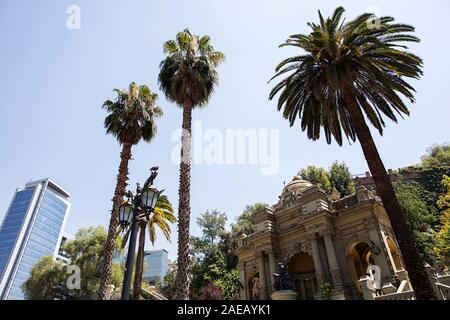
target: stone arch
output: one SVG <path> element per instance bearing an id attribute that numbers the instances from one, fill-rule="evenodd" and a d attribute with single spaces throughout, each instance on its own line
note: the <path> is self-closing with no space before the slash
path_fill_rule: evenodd
<path id="1" fill-rule="evenodd" d="M 370 242 L 370 239 L 366 236 L 360 236 L 356 235 L 352 238 L 347 240 L 345 246 L 345 252 L 348 253 L 354 246 L 356 244 L 360 242 L 364 242 L 367 244 L 371 243 Z"/>
<path id="2" fill-rule="evenodd" d="M 287 268 L 289 273 L 291 277 L 294 288 L 298 295 L 298 299 L 304 300 L 308 300 L 313 299 L 317 291 L 317 282 L 315 278 L 315 267 L 313 257 L 308 252 L 300 251 L 295 254 L 291 256 L 287 264 Z"/>
<path id="3" fill-rule="evenodd" d="M 299 243 L 295 245 L 292 246 L 286 250 L 284 250 L 281 254 L 281 261 L 286 265 L 288 264 L 292 257 L 293 257 L 297 254 L 302 252 L 308 254 L 312 256 L 312 248 L 310 243 L 309 242 L 305 242 L 303 243 Z"/>
<path id="4" fill-rule="evenodd" d="M 386 243 L 391 256 L 393 261 L 392 261 L 397 272 L 398 271 L 404 269 L 403 264 L 402 258 L 401 257 L 400 252 L 396 244 L 393 239 L 389 236 L 387 236 L 386 239 Z"/>
<path id="5" fill-rule="evenodd" d="M 307 273 L 314 272 L 315 268 L 314 269 L 314 264 L 313 257 L 309 254 L 305 252 L 301 251 L 292 256 L 288 262 L 288 271 L 292 273 Z"/>
<path id="6" fill-rule="evenodd" d="M 374 264 L 370 246 L 368 241 L 356 240 L 351 242 L 347 248 L 347 255 L 350 269 L 353 281 L 356 287 L 360 290 L 358 283 L 358 281 L 362 276 L 366 275 L 366 271 L 369 264 Z"/>

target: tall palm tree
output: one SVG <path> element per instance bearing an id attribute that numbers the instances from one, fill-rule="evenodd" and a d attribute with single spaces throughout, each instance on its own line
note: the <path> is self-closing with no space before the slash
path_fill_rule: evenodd
<path id="1" fill-rule="evenodd" d="M 163 46 L 166 57 L 160 64 L 159 82 L 161 89 L 169 100 L 174 102 L 183 109 L 183 116 L 182 127 L 183 131 L 182 138 L 179 187 L 178 224 L 178 258 L 177 263 L 178 267 L 175 285 L 178 289 L 173 299 L 188 299 L 189 249 L 190 200 L 191 141 L 192 111 L 195 107 L 200 107 L 206 105 L 213 91 L 214 87 L 218 82 L 218 75 L 216 68 L 224 59 L 224 54 L 214 50 L 210 42 L 210 37 L 205 35 L 201 37 L 193 34 L 187 29 L 176 34 L 176 39 L 165 42 Z"/>
<path id="2" fill-rule="evenodd" d="M 141 219 L 140 224 L 138 251 L 136 261 L 133 289 L 133 299 L 138 300 L 140 295 L 141 289 L 142 277 L 144 264 L 145 236 L 146 229 L 148 229 L 149 238 L 153 246 L 156 239 L 156 227 L 158 227 L 163 233 L 166 239 L 170 240 L 171 231 L 169 223 L 173 223 L 177 220 L 173 212 L 173 208 L 166 195 L 161 195 L 158 200 L 153 213 L 147 218 Z M 122 243 L 122 248 L 124 247 L 129 235 L 129 230 L 124 237 L 124 241 Z"/>
<path id="3" fill-rule="evenodd" d="M 343 133 L 349 141 L 358 139 L 371 172 L 379 195 L 389 217 L 404 259 L 409 276 L 418 299 L 434 299 L 434 293 L 430 285 L 416 245 L 403 216 L 391 183 L 379 154 L 364 116 L 382 135 L 384 124 L 383 115 L 397 123 L 396 111 L 400 116 L 409 115 L 409 110 L 399 95 L 403 95 L 409 102 L 414 102 L 414 89 L 404 78 L 421 78 L 422 59 L 406 50 L 405 42 L 420 42 L 412 33 L 415 28 L 405 24 L 395 23 L 392 17 L 376 17 L 370 13 L 365 13 L 346 23 L 341 19 L 344 9 L 339 6 L 331 17 L 324 19 L 319 10 L 320 24 L 308 23 L 312 30 L 309 35 L 298 34 L 290 36 L 282 46 L 292 46 L 303 49 L 306 53 L 283 60 L 276 68 L 276 73 L 273 78 L 286 75 L 271 91 L 269 99 L 273 99 L 279 92 L 278 109 L 283 111 L 283 115 L 293 126 L 297 116 L 301 122 L 301 130 L 306 131 L 309 139 L 318 140 L 323 126 L 326 141 L 331 144 L 332 136 L 341 146 Z"/>
<path id="4" fill-rule="evenodd" d="M 108 100 L 104 102 L 103 106 L 109 114 L 105 119 L 104 124 L 107 134 L 113 135 L 122 147 L 121 158 L 114 195 L 112 201 L 112 208 L 107 240 L 104 248 L 102 272 L 99 291 L 99 299 L 104 300 L 111 271 L 112 260 L 119 221 L 118 212 L 123 196 L 124 196 L 128 178 L 128 163 L 132 155 L 131 150 L 133 145 L 142 140 L 149 142 L 155 137 L 157 129 L 155 122 L 155 118 L 160 117 L 162 113 L 161 109 L 155 105 L 157 98 L 157 94 L 153 93 L 146 85 L 139 86 L 133 82 L 129 86 L 129 90 L 113 89 L 117 96 L 114 101 Z"/>

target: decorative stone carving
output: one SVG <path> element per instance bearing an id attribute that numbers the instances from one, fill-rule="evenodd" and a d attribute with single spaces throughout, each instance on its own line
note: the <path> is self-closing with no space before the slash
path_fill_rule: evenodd
<path id="1" fill-rule="evenodd" d="M 339 200 L 341 197 L 341 195 L 339 191 L 334 187 L 333 186 L 331 196 L 332 200 L 337 201 L 335 200 Z"/>
<path id="2" fill-rule="evenodd" d="M 365 188 L 365 187 L 361 185 L 356 187 L 356 194 L 358 202 L 363 202 L 372 199 L 374 199 L 378 201 L 381 201 L 381 199 L 373 192 Z"/>
<path id="3" fill-rule="evenodd" d="M 313 234 L 321 232 L 324 230 L 324 225 L 319 223 L 315 223 L 317 224 L 311 224 L 306 226 L 306 230 L 309 234 Z"/>
<path id="4" fill-rule="evenodd" d="M 273 207 L 276 209 L 280 209 L 290 207 L 298 203 L 302 196 L 303 190 L 313 185 L 312 184 L 298 176 L 294 176 L 293 178 L 284 188 L 281 195 L 279 197 L 279 202 Z"/>
<path id="5" fill-rule="evenodd" d="M 296 204 L 301 197 L 301 193 L 295 192 L 291 190 L 286 190 L 279 196 L 279 200 L 278 203 L 273 207 L 276 209 L 280 209 L 290 207 Z"/>
<path id="6" fill-rule="evenodd" d="M 312 256 L 312 249 L 311 244 L 310 242 L 306 242 L 301 245 L 301 252 L 304 252 Z"/>
<path id="7" fill-rule="evenodd" d="M 242 297 L 285 299 L 284 291 L 275 291 L 275 280 L 272 276 L 277 272 L 277 263 L 282 262 L 286 267 L 296 254 L 303 253 L 311 255 L 314 263 L 314 274 L 308 275 L 310 281 L 314 276 L 317 282 L 312 281 L 311 286 L 314 298 L 319 296 L 321 286 L 326 282 L 333 283 L 333 299 L 343 296 L 344 288 L 349 292 L 361 284 L 356 277 L 356 265 L 361 257 L 352 262 L 352 246 L 360 242 L 369 244 L 372 239 L 385 253 L 377 256 L 376 264 L 392 266 L 384 236 L 384 232 L 391 235 L 395 240 L 389 221 L 385 218 L 374 193 L 362 187 L 358 187 L 356 193 L 338 200 L 336 192 L 333 198 L 300 177 L 295 177 L 284 188 L 277 203 L 271 210 L 257 214 L 258 228 L 251 234 L 238 240 L 239 244 L 235 254 L 246 264 L 238 266 L 244 287 Z M 252 292 L 253 286 L 249 280 L 258 273 L 262 276 Z M 305 275 L 293 270 L 291 275 L 293 280 L 304 279 Z M 384 268 L 387 279 L 394 274 L 393 269 Z M 304 294 L 304 285 L 296 281 L 297 289 Z M 295 292 L 291 292 L 294 298 Z"/>
<path id="8" fill-rule="evenodd" d="M 247 243 L 246 238 L 249 236 L 243 232 L 239 234 L 237 238 L 237 248 L 240 248 L 246 246 Z"/>
<path id="9" fill-rule="evenodd" d="M 339 270 L 333 269 L 335 270 L 330 270 L 331 277 L 336 286 L 342 284 L 342 280 L 340 270 Z"/>
<path id="10" fill-rule="evenodd" d="M 290 247 L 290 248 L 282 250 L 280 254 L 280 260 L 285 264 L 287 264 L 291 258 L 295 255 L 295 249 L 292 247 Z"/>
<path id="11" fill-rule="evenodd" d="M 284 264 L 288 264 L 291 258 L 296 254 L 303 252 L 308 254 L 312 256 L 312 249 L 311 244 L 308 240 L 308 242 L 299 243 L 290 247 L 289 248 L 282 251 L 280 255 L 281 260 Z"/>

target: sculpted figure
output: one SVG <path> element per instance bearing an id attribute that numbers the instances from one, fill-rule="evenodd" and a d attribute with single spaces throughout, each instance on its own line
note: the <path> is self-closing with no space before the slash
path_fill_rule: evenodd
<path id="1" fill-rule="evenodd" d="M 279 291 L 280 290 L 292 290 L 292 285 L 290 277 L 287 271 L 286 267 L 283 263 L 279 262 L 278 265 L 278 272 L 273 274 L 273 275 L 275 279 L 275 290 Z"/>

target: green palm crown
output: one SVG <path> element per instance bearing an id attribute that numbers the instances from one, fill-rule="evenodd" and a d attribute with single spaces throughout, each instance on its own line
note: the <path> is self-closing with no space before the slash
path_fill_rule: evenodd
<path id="1" fill-rule="evenodd" d="M 344 97 L 345 93 L 349 93 L 364 112 L 370 122 L 381 134 L 385 125 L 382 115 L 397 122 L 396 112 L 401 116 L 410 114 L 400 95 L 414 103 L 414 88 L 405 81 L 404 77 L 419 79 L 421 73 L 422 59 L 406 51 L 407 47 L 400 43 L 419 42 L 418 38 L 411 34 L 415 28 L 405 24 L 395 23 L 392 17 L 376 17 L 370 13 L 364 13 L 348 23 L 341 19 L 344 9 L 339 6 L 331 17 L 324 19 L 319 10 L 320 24 L 307 23 L 312 30 L 308 35 L 298 34 L 290 36 L 280 47 L 293 46 L 305 50 L 304 54 L 285 59 L 276 68 L 274 78 L 286 74 L 288 75 L 272 89 L 269 97 L 271 101 L 279 92 L 278 110 L 283 109 L 283 117 L 289 120 L 291 127 L 299 116 L 302 130 L 307 132 L 308 139 L 319 140 L 321 127 L 323 126 L 327 142 L 331 144 L 331 136 L 342 146 L 342 129 L 347 139 L 356 140 L 356 134 Z"/>
<path id="2" fill-rule="evenodd" d="M 210 37 L 205 35 L 201 37 L 192 34 L 186 29 L 178 33 L 175 40 L 170 40 L 165 42 L 163 47 L 167 57 L 160 63 L 160 72 L 159 77 L 160 87 L 168 99 L 182 106 L 189 102 L 190 107 L 206 105 L 214 87 L 218 82 L 218 74 L 215 69 L 224 59 L 224 54 L 218 51 L 215 51 L 210 42 Z"/>
<path id="3" fill-rule="evenodd" d="M 104 125 L 108 134 L 113 134 L 122 145 L 128 143 L 133 145 L 138 143 L 142 139 L 149 143 L 156 134 L 157 128 L 154 119 L 162 116 L 162 111 L 159 107 L 155 105 L 158 95 L 154 93 L 145 85 L 139 86 L 133 82 L 129 86 L 129 90 L 114 89 L 118 97 L 114 101 L 108 100 L 104 102 L 103 106 L 109 114 L 105 119 Z"/>

